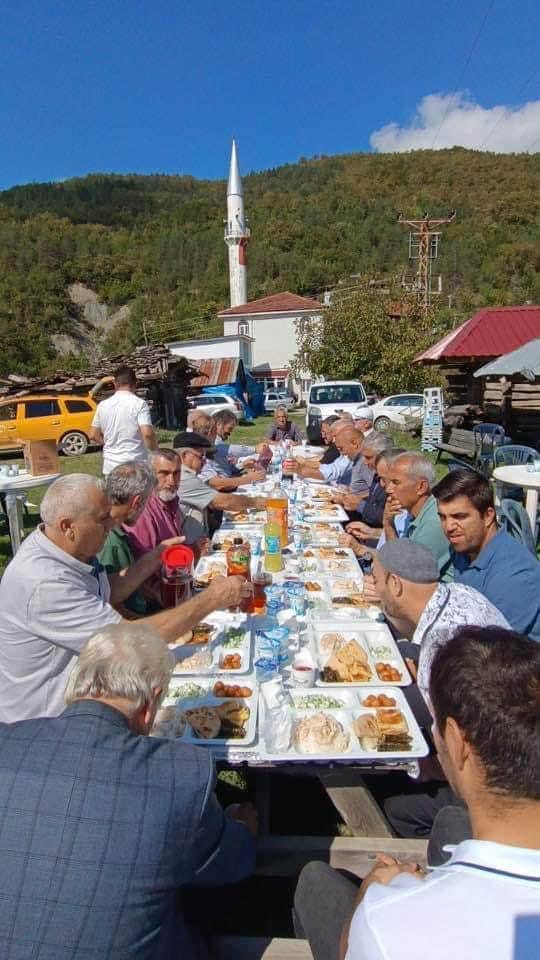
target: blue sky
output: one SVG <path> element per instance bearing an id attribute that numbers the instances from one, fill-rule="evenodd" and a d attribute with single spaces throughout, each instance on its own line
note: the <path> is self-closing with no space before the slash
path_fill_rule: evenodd
<path id="1" fill-rule="evenodd" d="M 225 177 L 231 135 L 238 138 L 242 171 L 259 170 L 317 154 L 448 146 L 453 142 L 499 150 L 540 149 L 540 96 L 538 3 L 531 0 L 377 0 L 193 0 L 6 0 L 2 3 L 0 112 L 3 134 L 0 152 L 0 188 L 23 182 L 61 179 L 96 171 L 190 173 L 199 177 Z"/>

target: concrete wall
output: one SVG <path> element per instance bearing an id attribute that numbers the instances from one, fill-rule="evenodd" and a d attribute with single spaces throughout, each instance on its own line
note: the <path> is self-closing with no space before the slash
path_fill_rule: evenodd
<path id="1" fill-rule="evenodd" d="M 207 340 L 184 341 L 169 343 L 168 346 L 173 354 L 183 356 L 190 360 L 217 359 L 235 357 L 241 358 L 248 370 L 252 365 L 252 343 L 243 337 L 229 337 L 225 336 L 221 338 L 214 338 Z"/>

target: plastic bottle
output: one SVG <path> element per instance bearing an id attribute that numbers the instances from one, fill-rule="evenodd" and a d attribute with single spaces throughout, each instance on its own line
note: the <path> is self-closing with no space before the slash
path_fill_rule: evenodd
<path id="1" fill-rule="evenodd" d="M 288 499 L 286 493 L 277 485 L 267 500 L 267 519 L 277 523 L 280 529 L 281 543 L 282 550 L 287 546 L 288 540 Z"/>
<path id="2" fill-rule="evenodd" d="M 265 571 L 274 573 L 281 571 L 283 566 L 282 555 L 282 549 L 281 528 L 275 517 L 269 517 L 264 527 L 265 545 L 265 560 L 264 567 Z"/>
<path id="3" fill-rule="evenodd" d="M 246 580 L 251 581 L 251 551 L 249 543 L 245 541 L 240 535 L 234 538 L 232 546 L 226 551 L 227 569 L 227 575 L 230 576 L 238 575 L 244 577 Z M 253 598 L 251 596 L 240 600 L 239 609 L 243 612 L 250 613 L 253 609 Z"/>

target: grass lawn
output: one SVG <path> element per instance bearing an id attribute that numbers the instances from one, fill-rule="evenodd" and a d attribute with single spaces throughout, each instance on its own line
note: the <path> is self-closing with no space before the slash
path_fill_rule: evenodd
<path id="1" fill-rule="evenodd" d="M 99 476 L 101 472 L 102 457 L 100 452 L 90 452 L 82 456 L 74 457 L 60 456 L 60 467 L 63 474 L 79 472 Z M 235 429 L 233 436 L 234 442 L 249 444 L 254 444 L 263 439 L 269 426 L 274 418 L 270 416 L 263 416 L 250 423 L 241 425 Z M 33 505 L 24 519 L 25 531 L 30 532 L 39 521 L 39 506 L 47 487 L 38 487 L 28 491 L 28 501 Z M 0 575 L 11 558 L 11 548 L 6 523 L 0 514 Z M 419 449 L 419 440 L 407 434 L 398 431 L 393 434 L 397 446 L 413 449 Z M 158 430 L 160 442 L 164 447 L 171 443 L 176 431 Z M 305 429 L 305 412 L 293 413 L 291 417 L 301 429 Z M 444 464 L 437 464 L 437 474 L 440 479 L 446 472 Z M 10 462 L 21 463 L 16 457 L 8 456 Z"/>

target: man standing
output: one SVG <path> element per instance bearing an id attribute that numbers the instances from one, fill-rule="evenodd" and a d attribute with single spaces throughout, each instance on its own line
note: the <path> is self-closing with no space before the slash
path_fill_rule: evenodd
<path id="1" fill-rule="evenodd" d="M 174 446 L 180 457 L 181 465 L 181 478 L 179 494 L 183 515 L 183 529 L 187 543 L 212 534 L 208 514 L 209 507 L 214 511 L 242 511 L 250 508 L 265 509 L 267 499 L 259 497 L 251 497 L 244 495 L 217 491 L 201 479 L 199 475 L 202 471 L 207 453 L 213 449 L 211 444 L 207 438 L 191 431 L 183 431 L 174 438 Z"/>
<path id="2" fill-rule="evenodd" d="M 297 426 L 288 417 L 288 412 L 286 406 L 280 405 L 275 408 L 274 415 L 274 423 L 267 429 L 266 439 L 272 443 L 279 443 L 285 440 L 289 440 L 296 444 L 302 443 L 304 436 Z"/>
<path id="3" fill-rule="evenodd" d="M 70 676 L 64 712 L 59 716 L 0 725 L 0 855 L 3 871 L 0 923 L 1 957 L 44 957 L 77 960 L 145 960 L 198 956 L 198 933 L 185 917 L 185 889 L 193 886 L 202 901 L 205 887 L 234 883 L 250 875 L 255 865 L 256 812 L 248 803 L 222 810 L 214 793 L 215 772 L 211 751 L 172 739 L 149 737 L 156 712 L 169 684 L 173 663 L 170 652 L 146 623 L 101 629 L 85 646 Z"/>
<path id="4" fill-rule="evenodd" d="M 157 441 L 152 425 L 150 411 L 147 403 L 136 395 L 136 376 L 132 369 L 126 366 L 117 371 L 114 382 L 115 390 L 113 396 L 99 403 L 91 426 L 90 441 L 103 446 L 103 474 L 107 475 L 114 467 L 122 463 L 147 459 L 147 451 L 157 448 Z"/>
<path id="5" fill-rule="evenodd" d="M 450 544 L 455 579 L 480 591 L 505 615 L 512 627 L 540 642 L 540 563 L 523 545 L 504 531 L 498 529 L 492 490 L 488 481 L 475 472 L 464 469 L 451 472 L 438 483 L 434 490 L 443 530 Z"/>

